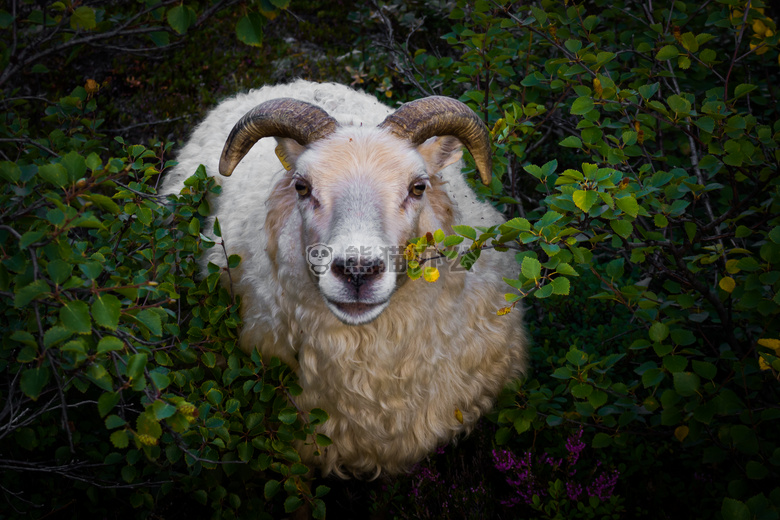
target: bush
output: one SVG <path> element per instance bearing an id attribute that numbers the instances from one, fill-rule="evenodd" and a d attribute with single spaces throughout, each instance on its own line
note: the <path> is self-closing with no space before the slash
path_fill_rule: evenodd
<path id="1" fill-rule="evenodd" d="M 209 210 L 204 194 L 218 190 L 202 168 L 187 182 L 187 192 L 175 201 L 160 201 L 153 191 L 158 175 L 170 166 L 168 145 L 151 148 L 121 143 L 119 157 L 101 158 L 100 137 L 89 125 L 97 104 L 81 87 L 49 108 L 52 131 L 15 162 L 3 161 L 0 227 L 0 286 L 4 324 L 0 369 L 3 373 L 0 437 L 3 441 L 3 471 L 0 483 L 14 512 L 26 517 L 42 517 L 58 509 L 75 517 L 89 511 L 99 515 L 130 507 L 168 517 L 185 516 L 191 508 L 168 510 L 168 502 L 189 496 L 222 518 L 242 514 L 271 519 L 275 510 L 291 510 L 309 501 L 318 517 L 324 515 L 323 486 L 311 492 L 303 476 L 308 472 L 291 443 L 298 440 L 328 444 L 328 439 L 314 434 L 314 427 L 328 417 L 322 410 L 299 411 L 290 404 L 300 390 L 290 369 L 275 359 L 262 361 L 258 353 L 245 356 L 236 347 L 239 300 L 218 284 L 221 273 L 215 265 L 206 279 L 196 283 L 196 259 L 203 247 L 220 247 L 200 233 L 201 222 Z M 229 268 L 237 267 L 241 258 L 230 257 Z"/>
<path id="2" fill-rule="evenodd" d="M 474 187 L 516 216 L 497 229 L 458 229 L 468 243 L 514 250 L 523 272 L 517 279 L 508 279 L 506 313 L 521 303 L 529 306 L 528 321 L 536 341 L 532 354 L 533 372 L 498 404 L 496 443 L 530 474 L 540 470 L 528 461 L 564 456 L 566 439 L 583 427 L 583 438 L 618 479 L 615 489 L 628 516 L 651 517 L 672 513 L 697 517 L 740 518 L 749 515 L 777 519 L 780 495 L 777 484 L 780 450 L 776 441 L 780 336 L 776 319 L 780 306 L 780 200 L 777 195 L 780 124 L 777 111 L 778 47 L 775 23 L 760 2 L 676 3 L 640 11 L 623 2 L 572 3 L 459 2 L 451 13 L 452 31 L 444 37 L 457 50 L 456 59 L 410 49 L 419 77 L 470 104 L 491 126 L 497 160 L 492 187 Z M 577 501 L 561 490 L 578 482 L 541 473 L 534 499 L 518 505 L 546 518 L 601 514 L 598 501 Z"/>

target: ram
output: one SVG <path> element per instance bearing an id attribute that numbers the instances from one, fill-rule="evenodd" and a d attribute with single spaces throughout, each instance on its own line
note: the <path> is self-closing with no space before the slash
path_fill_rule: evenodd
<path id="1" fill-rule="evenodd" d="M 457 100 L 434 96 L 407 103 L 394 112 L 369 96 L 337 84 L 317 84 L 299 80 L 287 85 L 269 86 L 226 100 L 209 114 L 178 154 L 178 165 L 168 174 L 161 192 L 176 193 L 201 163 L 212 176 L 218 172 L 222 193 L 211 200 L 212 218 L 218 217 L 227 253 L 241 255 L 242 263 L 231 272 L 233 288 L 241 297 L 241 348 L 248 352 L 256 348 L 267 358 L 277 356 L 296 370 L 303 392 L 295 399 L 298 408 L 323 408 L 330 416 L 319 430 L 334 442 L 319 454 L 303 443 L 299 448 L 304 461 L 330 473 L 365 477 L 402 472 L 436 448 L 473 427 L 480 416 L 488 410 L 500 389 L 524 369 L 526 340 L 519 311 L 500 317 L 495 311 L 504 305 L 502 276 L 515 270 L 513 255 L 486 250 L 470 271 L 442 268 L 436 283 L 408 279 L 402 253 L 407 240 L 440 229 L 452 235 L 455 223 L 488 226 L 501 223 L 501 215 L 488 204 L 478 201 L 461 174 L 463 145 L 472 153 L 484 184 L 491 180 L 489 132 L 476 114 Z M 201 261 L 225 266 L 225 255 L 220 248 L 212 248 Z"/>

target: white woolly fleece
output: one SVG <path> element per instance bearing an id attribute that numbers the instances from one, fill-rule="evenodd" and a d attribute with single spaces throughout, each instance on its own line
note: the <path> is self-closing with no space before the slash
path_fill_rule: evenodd
<path id="1" fill-rule="evenodd" d="M 287 174 L 274 153 L 275 139 L 261 139 L 241 161 L 230 178 L 219 177 L 218 166 L 223 145 L 234 124 L 253 107 L 273 98 L 290 97 L 317 104 L 355 135 L 373 130 L 392 110 L 367 95 L 337 84 L 317 84 L 299 80 L 291 84 L 265 87 L 223 101 L 201 123 L 178 155 L 179 164 L 165 178 L 162 194 L 177 193 L 201 163 L 222 187 L 222 195 L 211 199 L 212 218 L 218 217 L 228 254 L 240 254 L 242 265 L 232 272 L 234 287 L 242 298 L 240 343 L 245 352 L 257 347 L 266 358 L 277 356 L 297 370 L 303 390 L 296 403 L 301 409 L 320 407 L 331 416 L 319 430 L 334 442 L 318 456 L 312 444 L 298 446 L 304 461 L 319 466 L 324 473 L 373 477 L 382 472 L 401 473 L 436 448 L 473 427 L 480 416 L 489 410 L 499 390 L 525 367 L 526 338 L 519 311 L 499 318 L 495 310 L 505 305 L 503 276 L 514 276 L 517 267 L 512 255 L 485 251 L 470 272 L 451 273 L 441 268 L 441 278 L 433 284 L 422 280 L 399 282 L 385 311 L 365 325 L 346 325 L 329 310 L 308 268 L 302 228 L 305 220 Z M 437 173 L 433 172 L 414 231 L 418 236 L 459 223 L 485 227 L 502 222 L 502 217 L 491 205 L 478 201 L 461 175 L 461 160 Z M 202 258 L 203 272 L 208 262 L 225 266 L 222 248 L 212 248 Z M 396 222 L 383 222 L 382 229 L 403 228 Z M 398 154 L 418 153 L 409 147 Z"/>

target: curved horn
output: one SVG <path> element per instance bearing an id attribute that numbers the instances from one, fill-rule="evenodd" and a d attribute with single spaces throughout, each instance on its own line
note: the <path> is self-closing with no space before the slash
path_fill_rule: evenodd
<path id="1" fill-rule="evenodd" d="M 484 123 L 468 106 L 454 99 L 441 96 L 431 96 L 404 104 L 395 112 L 387 117 L 378 127 L 387 129 L 398 137 L 408 140 L 417 145 L 434 136 L 451 135 L 457 137 L 467 148 L 473 156 L 483 184 L 490 185 L 492 173 L 492 162 L 489 133 Z"/>
<path id="2" fill-rule="evenodd" d="M 229 176 L 241 160 L 258 140 L 265 137 L 277 137 L 292 138 L 303 146 L 327 136 L 337 128 L 338 122 L 321 108 L 306 102 L 289 98 L 279 98 L 264 102 L 249 111 L 235 124 L 225 144 L 220 158 L 219 171 L 223 176 Z"/>

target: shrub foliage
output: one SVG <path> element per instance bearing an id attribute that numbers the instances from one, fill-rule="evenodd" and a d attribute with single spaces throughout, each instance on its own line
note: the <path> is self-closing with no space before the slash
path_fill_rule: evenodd
<path id="1" fill-rule="evenodd" d="M 774 12 L 758 0 L 707 2 L 538 2 L 461 0 L 448 4 L 396 2 L 354 8 L 355 50 L 341 64 L 356 83 L 386 100 L 438 93 L 460 98 L 482 115 L 491 129 L 496 160 L 493 185 L 474 189 L 507 212 L 507 223 L 490 229 L 459 226 L 451 237 L 436 229 L 409 247 L 410 276 L 436 280 L 416 255 L 433 246 L 469 267 L 487 246 L 516 255 L 521 274 L 507 279 L 506 307 L 487 310 L 515 320 L 522 305 L 534 339 L 529 374 L 506 390 L 489 420 L 466 446 L 446 450 L 373 495 L 374 502 L 400 518 L 474 518 L 507 515 L 550 518 L 633 517 L 779 518 L 778 375 L 780 371 L 780 199 L 778 195 L 780 65 Z M 208 207 L 204 194 L 219 192 L 202 168 L 194 173 L 182 195 L 164 202 L 154 194 L 159 177 L 170 165 L 172 143 L 143 146 L 105 139 L 98 91 L 88 82 L 58 100 L 32 99 L 6 89 L 0 126 L 0 287 L 3 324 L 0 357 L 0 481 L 11 516 L 42 517 L 54 511 L 75 516 L 85 510 L 107 514 L 119 507 L 173 518 L 205 504 L 216 517 L 276 517 L 308 503 L 315 517 L 324 517 L 326 486 L 311 485 L 293 443 L 330 443 L 314 431 L 328 414 L 294 407 L 299 385 L 287 366 L 236 349 L 239 300 L 217 282 L 240 262 L 231 257 L 225 274 L 214 265 L 202 280 L 194 262 L 203 248 L 223 246 L 200 233 Z M 19 36 L 3 42 L 1 84 L 20 72 L 35 72 L 38 33 L 50 34 L 51 53 L 74 49 L 132 20 L 146 23 L 142 37 L 164 47 L 222 4 L 163 4 L 112 17 L 99 7 L 21 4 L 20 12 L 0 11 L 0 27 Z M 236 22 L 237 39 L 260 38 L 260 19 L 289 5 L 259 2 Z"/>

